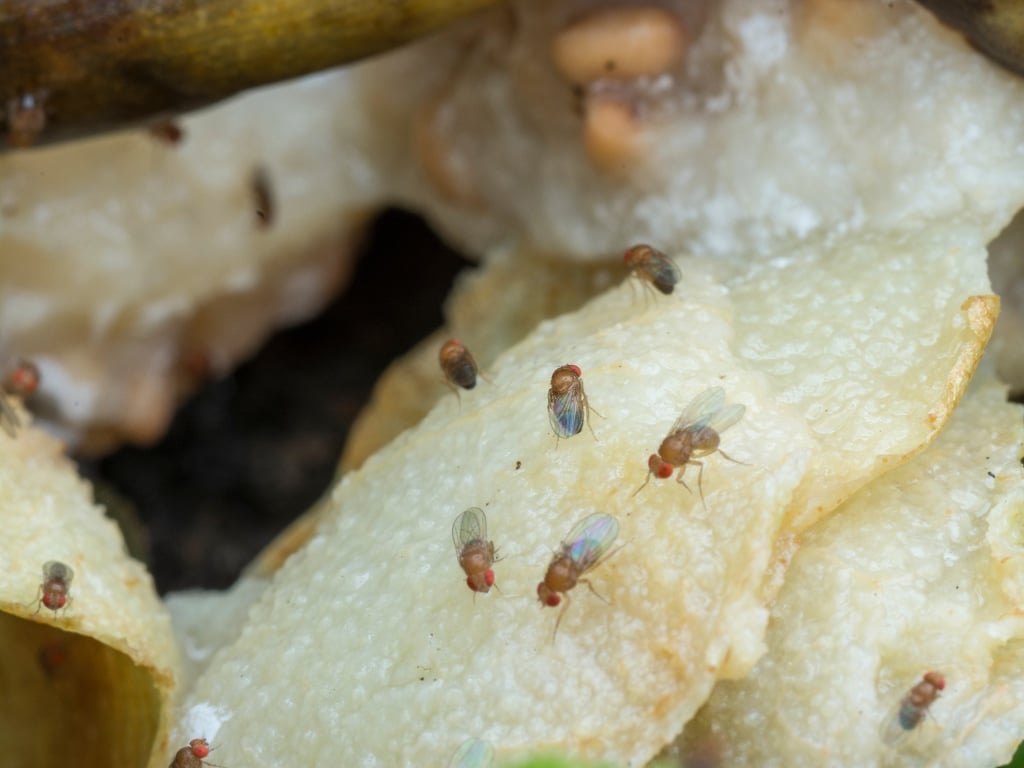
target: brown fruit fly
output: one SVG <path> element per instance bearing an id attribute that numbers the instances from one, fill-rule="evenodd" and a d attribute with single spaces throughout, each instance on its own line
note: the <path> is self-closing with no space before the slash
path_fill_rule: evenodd
<path id="1" fill-rule="evenodd" d="M 472 506 L 463 512 L 455 520 L 452 529 L 454 547 L 459 564 L 465 573 L 467 586 L 475 592 L 487 593 L 495 582 L 495 576 L 491 566 L 496 560 L 494 543 L 487 538 L 487 519 L 482 509 Z"/>
<path id="2" fill-rule="evenodd" d="M 921 681 L 914 685 L 890 712 L 883 722 L 882 739 L 886 743 L 894 747 L 905 740 L 918 726 L 927 714 L 930 707 L 945 687 L 945 677 L 937 672 L 929 671 L 923 675 Z"/>
<path id="3" fill-rule="evenodd" d="M 180 144 L 184 138 L 184 130 L 178 122 L 172 119 L 163 119 L 148 126 L 148 132 L 153 138 L 165 144 L 172 146 Z"/>
<path id="4" fill-rule="evenodd" d="M 443 344 L 439 353 L 439 362 L 447 384 L 458 396 L 458 387 L 468 390 L 473 389 L 477 384 L 478 367 L 474 358 L 467 348 L 459 341 L 455 339 L 450 339 Z"/>
<path id="5" fill-rule="evenodd" d="M 624 256 L 625 263 L 631 268 L 633 274 L 665 295 L 672 294 L 676 285 L 681 279 L 682 275 L 677 265 L 662 252 L 646 244 L 638 244 L 628 249 Z"/>
<path id="6" fill-rule="evenodd" d="M 73 579 L 74 573 L 70 566 L 58 561 L 49 561 L 43 565 L 43 582 L 39 588 L 37 612 L 42 605 L 55 612 L 65 607 L 71 599 L 69 593 L 70 585 Z"/>
<path id="7" fill-rule="evenodd" d="M 720 387 L 711 387 L 698 394 L 685 408 L 660 445 L 657 454 L 651 454 L 648 460 L 649 472 L 643 484 L 635 491 L 634 496 L 647 485 L 652 475 L 661 479 L 668 479 L 678 467 L 677 482 L 690 490 L 684 481 L 685 467 L 690 464 L 698 465 L 698 487 L 702 502 L 706 508 L 702 486 L 703 463 L 698 459 L 716 452 L 728 460 L 742 465 L 719 448 L 720 433 L 737 422 L 745 413 L 745 406 L 738 404 L 724 405 L 725 391 Z"/>
<path id="8" fill-rule="evenodd" d="M 581 376 L 581 370 L 577 365 L 567 364 L 556 369 L 551 376 L 551 386 L 548 393 L 548 413 L 551 426 L 558 438 L 568 438 L 580 433 L 586 420 L 589 426 L 589 418 L 592 409 L 586 396 Z"/>
<path id="9" fill-rule="evenodd" d="M 210 752 L 211 749 L 206 739 L 200 738 L 190 740 L 189 745 L 178 750 L 169 768 L 201 768 L 205 765 L 214 766 L 216 764 L 203 762 Z"/>
<path id="10" fill-rule="evenodd" d="M 31 396 L 38 388 L 40 381 L 40 375 L 38 367 L 29 360 L 18 360 L 14 367 L 7 376 L 4 387 L 8 392 L 25 397 Z"/>
<path id="11" fill-rule="evenodd" d="M 456 751 L 449 762 L 449 768 L 490 768 L 494 765 L 495 755 L 493 747 L 485 741 L 474 738 L 466 740 Z"/>
<path id="12" fill-rule="evenodd" d="M 45 128 L 47 123 L 47 117 L 43 106 L 44 94 L 29 93 L 18 98 L 8 99 L 6 113 L 8 134 L 7 141 L 11 146 L 24 148 L 32 146 Z"/>
<path id="13" fill-rule="evenodd" d="M 602 560 L 618 534 L 619 524 L 613 516 L 602 513 L 594 513 L 583 519 L 574 526 L 550 562 L 543 580 L 537 586 L 538 599 L 543 606 L 556 607 L 565 601 L 554 628 L 555 635 L 569 603 L 568 592 L 579 582 L 585 583 L 595 595 L 604 600 L 594 589 L 589 580 L 581 577 L 587 572 L 597 566 Z"/>
<path id="14" fill-rule="evenodd" d="M 257 226 L 262 229 L 267 229 L 273 224 L 276 217 L 276 209 L 275 198 L 269 172 L 261 167 L 254 170 L 251 177 L 251 187 L 254 200 Z"/>

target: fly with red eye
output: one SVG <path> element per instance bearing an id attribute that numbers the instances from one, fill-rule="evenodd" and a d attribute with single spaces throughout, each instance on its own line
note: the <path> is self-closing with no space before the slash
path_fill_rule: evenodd
<path id="1" fill-rule="evenodd" d="M 482 508 L 472 507 L 462 512 L 453 523 L 452 534 L 455 551 L 460 566 L 466 574 L 466 582 L 469 588 L 475 592 L 487 593 L 495 583 L 495 576 L 491 566 L 498 560 L 493 542 L 487 538 L 487 520 Z"/>
<path id="2" fill-rule="evenodd" d="M 680 281 L 682 276 L 678 267 L 666 254 L 646 244 L 638 244 L 628 249 L 624 255 L 624 261 L 631 269 L 634 276 L 666 295 L 672 294 L 676 285 Z"/>
<path id="3" fill-rule="evenodd" d="M 602 601 L 607 602 L 583 575 L 597 566 L 606 556 L 618 533 L 619 527 L 618 521 L 612 516 L 604 513 L 594 513 L 577 523 L 571 530 L 550 562 L 543 580 L 537 586 L 538 599 L 545 607 L 556 607 L 564 602 L 555 625 L 553 636 L 557 635 L 559 625 L 569 605 L 568 592 L 582 581 Z"/>
<path id="4" fill-rule="evenodd" d="M 945 688 L 946 682 L 943 675 L 937 672 L 929 671 L 924 674 L 919 682 L 913 686 L 888 714 L 882 724 L 882 741 L 891 746 L 898 746 L 917 728 L 927 715 L 929 709 Z"/>
<path id="5" fill-rule="evenodd" d="M 56 613 L 68 605 L 72 599 L 69 593 L 74 574 L 73 569 L 60 561 L 49 561 L 43 565 L 43 581 L 40 585 L 37 609 L 37 613 L 42 606 Z"/>
<path id="6" fill-rule="evenodd" d="M 178 750 L 169 768 L 203 768 L 203 766 L 211 766 L 214 768 L 221 768 L 215 764 L 204 760 L 208 755 L 212 751 L 206 739 L 202 738 L 195 738 L 190 741 L 189 745 Z"/>
<path id="7" fill-rule="evenodd" d="M 571 437 L 581 433 L 585 421 L 594 435 L 590 420 L 591 411 L 599 413 L 591 408 L 584 389 L 581 370 L 577 365 L 567 364 L 556 369 L 551 375 L 551 384 L 548 394 L 548 409 L 549 421 L 557 439 Z"/>
<path id="8" fill-rule="evenodd" d="M 634 492 L 634 496 L 646 486 L 652 476 L 662 479 L 668 479 L 678 467 L 677 482 L 690 490 L 684 479 L 686 465 L 698 465 L 698 487 L 702 503 L 706 507 L 702 485 L 703 463 L 699 459 L 717 452 L 726 459 L 738 464 L 745 464 L 733 458 L 720 449 L 720 433 L 740 420 L 745 412 L 745 406 L 738 404 L 725 405 L 725 390 L 720 387 L 712 387 L 701 392 L 688 404 L 662 441 L 656 454 L 651 454 L 648 460 L 648 474 L 643 484 Z"/>

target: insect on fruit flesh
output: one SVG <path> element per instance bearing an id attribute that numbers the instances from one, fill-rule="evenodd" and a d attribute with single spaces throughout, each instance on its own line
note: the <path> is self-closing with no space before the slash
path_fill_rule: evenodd
<path id="1" fill-rule="evenodd" d="M 169 768 L 202 768 L 202 766 L 213 766 L 220 768 L 212 763 L 204 762 L 204 758 L 207 757 L 211 750 L 206 739 L 200 738 L 190 740 L 189 745 L 178 750 Z"/>
<path id="2" fill-rule="evenodd" d="M 485 514 L 480 508 L 472 507 L 462 512 L 455 520 L 452 529 L 452 536 L 458 562 L 466 575 L 466 583 L 472 591 L 487 593 L 496 581 L 491 565 L 496 561 L 494 543 L 487 538 L 487 522 Z"/>
<path id="3" fill-rule="evenodd" d="M 456 750 L 449 763 L 449 768 L 491 768 L 494 764 L 495 755 L 493 747 L 488 743 L 479 739 L 473 738 L 467 740 Z"/>
<path id="4" fill-rule="evenodd" d="M 71 599 L 69 595 L 70 585 L 73 579 L 74 573 L 70 567 L 59 561 L 49 561 L 43 565 L 43 583 L 40 585 L 37 612 L 42 605 L 55 612 L 65 607 Z"/>
<path id="5" fill-rule="evenodd" d="M 184 130 L 178 122 L 172 119 L 165 119 L 152 124 L 148 127 L 148 131 L 151 136 L 165 144 L 173 146 L 181 143 L 184 138 Z"/>
<path id="6" fill-rule="evenodd" d="M 20 97 L 9 99 L 7 103 L 7 141 L 11 146 L 24 148 L 32 146 L 37 138 L 45 129 L 47 122 L 46 112 L 43 106 L 44 94 L 29 93 Z"/>
<path id="7" fill-rule="evenodd" d="M 745 406 L 738 404 L 724 405 L 725 393 L 721 387 L 712 387 L 701 392 L 687 405 L 662 442 L 656 454 L 651 454 L 648 460 L 649 472 L 643 484 L 635 491 L 634 496 L 647 485 L 652 475 L 661 479 L 668 479 L 678 467 L 677 482 L 690 490 L 684 479 L 685 469 L 688 464 L 698 465 L 698 487 L 702 503 L 706 507 L 702 485 L 703 462 L 698 459 L 717 452 L 728 460 L 738 464 L 745 464 L 732 458 L 719 448 L 720 433 L 737 422 L 745 413 Z"/>
<path id="8" fill-rule="evenodd" d="M 550 424 L 557 438 L 569 438 L 581 432 L 585 421 L 589 424 L 590 416 L 592 409 L 586 396 L 581 376 L 581 370 L 577 365 L 567 364 L 556 369 L 551 376 L 551 386 L 548 393 L 548 412 Z M 593 435 L 592 425 L 590 428 Z"/>
<path id="9" fill-rule="evenodd" d="M 276 216 L 276 209 L 275 200 L 269 172 L 261 167 L 254 170 L 251 177 L 251 189 L 254 200 L 257 226 L 262 229 L 268 229 L 273 223 Z"/>
<path id="10" fill-rule="evenodd" d="M 537 586 L 538 599 L 543 606 L 556 607 L 564 601 L 564 605 L 556 621 L 554 635 L 569 604 L 568 592 L 579 582 L 585 583 L 595 595 L 604 600 L 594 589 L 588 579 L 582 578 L 584 574 L 598 565 L 602 560 L 618 534 L 619 524 L 613 516 L 602 513 L 594 513 L 583 519 L 573 527 L 550 562 L 543 580 Z"/>
<path id="11" fill-rule="evenodd" d="M 477 384 L 478 367 L 474 358 L 467 348 L 459 341 L 455 339 L 450 339 L 443 344 L 439 353 L 439 362 L 447 384 L 459 396 L 458 387 L 468 390 L 473 389 Z"/>
<path id="12" fill-rule="evenodd" d="M 887 716 L 883 722 L 882 739 L 886 743 L 894 747 L 905 740 L 918 726 L 926 716 L 930 707 L 945 687 L 945 677 L 937 672 L 929 671 L 924 674 L 920 682 L 913 686 Z"/>
<path id="13" fill-rule="evenodd" d="M 681 279 L 682 275 L 677 265 L 662 252 L 646 244 L 638 244 L 628 249 L 624 256 L 625 263 L 632 269 L 633 274 L 665 295 L 673 293 L 675 286 Z"/>

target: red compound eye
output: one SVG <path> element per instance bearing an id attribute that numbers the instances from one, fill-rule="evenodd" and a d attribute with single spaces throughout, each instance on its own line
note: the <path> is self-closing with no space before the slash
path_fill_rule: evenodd
<path id="1" fill-rule="evenodd" d="M 576 365 L 571 364 L 567 366 L 577 377 L 582 375 L 581 369 Z"/>
<path id="2" fill-rule="evenodd" d="M 62 594 L 56 595 L 45 595 L 43 601 L 44 605 L 51 610 L 57 610 L 66 604 L 66 596 Z"/>
<path id="3" fill-rule="evenodd" d="M 202 759 L 208 756 L 210 750 L 208 744 L 205 739 L 195 739 L 190 742 L 190 746 L 195 757 Z"/>
<path id="4" fill-rule="evenodd" d="M 550 607 L 555 607 L 559 605 L 561 601 L 561 596 L 556 593 L 549 595 L 546 600 L 546 605 Z"/>
<path id="5" fill-rule="evenodd" d="M 672 475 L 673 469 L 672 465 L 667 463 L 663 463 L 656 471 L 657 476 L 662 479 L 667 479 Z"/>
<path id="6" fill-rule="evenodd" d="M 484 574 L 486 584 L 489 587 L 493 586 L 495 581 L 495 576 L 492 570 L 488 569 Z"/>

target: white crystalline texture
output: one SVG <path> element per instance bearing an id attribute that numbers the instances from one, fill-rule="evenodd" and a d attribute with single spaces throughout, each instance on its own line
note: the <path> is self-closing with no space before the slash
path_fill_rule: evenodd
<path id="1" fill-rule="evenodd" d="M 1021 615 L 1024 556 L 1024 475 L 1020 463 L 1024 434 L 1021 407 L 1005 403 L 1005 389 L 983 370 L 945 432 L 925 452 L 856 495 L 827 520 L 805 533 L 773 612 L 767 638 L 769 651 L 745 680 L 721 683 L 686 735 L 687 749 L 712 741 L 720 744 L 726 766 L 842 765 L 894 765 L 993 766 L 1007 762 L 1024 732 L 1024 619 Z M 930 669 L 942 673 L 947 684 L 927 716 L 903 742 L 891 747 L 881 739 L 902 697 Z"/>

